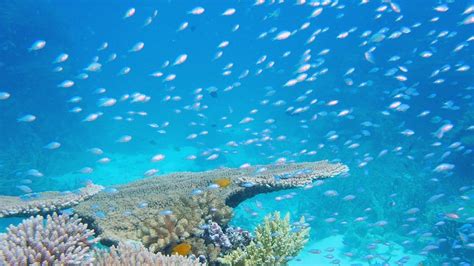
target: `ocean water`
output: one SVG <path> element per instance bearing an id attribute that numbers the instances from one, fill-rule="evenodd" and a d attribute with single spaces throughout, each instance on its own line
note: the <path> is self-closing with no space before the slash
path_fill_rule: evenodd
<path id="1" fill-rule="evenodd" d="M 311 227 L 310 239 L 301 253 L 290 261 L 290 265 L 421 265 L 472 265 L 474 260 L 474 170 L 472 150 L 474 146 L 474 76 L 472 68 L 474 61 L 474 2 L 467 0 L 306 0 L 219 1 L 215 0 L 93 1 L 0 1 L 0 195 L 16 196 L 34 192 L 76 190 L 91 181 L 109 188 L 143 178 L 146 171 L 156 169 L 159 175 L 181 171 L 201 171 L 225 167 L 325 160 L 344 163 L 350 167 L 350 172 L 307 187 L 256 195 L 237 206 L 231 224 L 251 230 L 272 211 L 289 212 L 294 221 L 303 215 Z M 20 223 L 21 218 L 5 218 L 0 220 L 3 232 L 7 225 Z M 157 163 L 150 159 L 160 153 L 165 158 Z"/>

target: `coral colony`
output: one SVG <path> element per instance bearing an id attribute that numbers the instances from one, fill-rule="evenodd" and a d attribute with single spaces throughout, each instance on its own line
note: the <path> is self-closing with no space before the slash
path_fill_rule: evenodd
<path id="1" fill-rule="evenodd" d="M 282 189 L 310 185 L 313 180 L 333 177 L 349 170 L 344 164 L 322 161 L 317 162 L 259 166 L 236 169 L 223 169 L 193 173 L 185 172 L 141 180 L 117 187 L 116 191 L 105 191 L 102 187 L 91 184 L 75 193 L 44 192 L 41 197 L 26 200 L 13 197 L 4 197 L 6 204 L 1 206 L 0 212 L 4 216 L 26 216 L 38 213 L 42 214 L 53 213 L 45 219 L 40 215 L 24 220 L 19 226 L 10 226 L 7 233 L 0 235 L 0 265 L 18 265 L 33 264 L 42 265 L 65 264 L 125 265 L 218 265 L 270 265 L 285 264 L 302 249 L 309 236 L 309 228 L 302 218 L 297 224 L 290 224 L 289 213 L 282 219 L 279 213 L 270 214 L 253 233 L 228 225 L 233 213 L 233 206 L 253 195 Z M 58 215 L 56 211 L 74 206 L 75 216 Z M 101 249 L 94 244 L 99 242 L 112 247 L 108 250 Z M 262 166 L 268 169 L 263 173 L 257 172 Z"/>

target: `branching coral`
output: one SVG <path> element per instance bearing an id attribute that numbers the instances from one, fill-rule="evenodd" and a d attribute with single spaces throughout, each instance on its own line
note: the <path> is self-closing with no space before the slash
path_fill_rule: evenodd
<path id="1" fill-rule="evenodd" d="M 45 192 L 41 193 L 40 197 L 27 200 L 24 200 L 18 197 L 6 196 L 0 196 L 0 200 L 2 204 L 0 208 L 0 217 L 5 217 L 23 215 L 31 215 L 39 213 L 46 213 L 56 211 L 76 205 L 80 202 L 85 200 L 100 192 L 103 188 L 101 185 L 89 184 L 86 187 L 79 189 L 77 193 Z"/>
<path id="2" fill-rule="evenodd" d="M 227 224 L 232 217 L 233 212 L 232 208 L 226 206 L 222 198 L 217 195 L 218 191 L 208 191 L 200 195 L 196 195 L 189 198 L 183 198 L 183 202 L 182 206 L 186 208 L 196 209 L 200 210 L 202 214 L 201 216 L 202 220 L 203 225 L 206 221 L 211 220 L 221 225 Z"/>
<path id="3" fill-rule="evenodd" d="M 141 230 L 139 236 L 146 247 L 149 247 L 153 252 L 164 251 L 170 244 L 174 244 L 184 240 L 194 235 L 199 235 L 203 231 L 198 227 L 210 219 L 218 221 L 222 224 L 226 224 L 230 219 L 232 215 L 232 208 L 225 205 L 223 201 L 210 191 L 203 194 L 181 199 L 181 203 L 176 205 L 172 213 L 168 215 L 159 215 L 154 218 L 148 219 L 142 223 Z"/>
<path id="4" fill-rule="evenodd" d="M 197 256 L 201 258 L 205 258 L 206 262 L 212 263 L 216 262 L 221 252 L 221 248 L 218 246 L 212 243 L 207 243 L 204 239 L 196 237 L 187 240 L 190 244 L 192 247 L 192 253 L 196 256 Z"/>
<path id="5" fill-rule="evenodd" d="M 104 266 L 127 266 L 131 265 L 150 266 L 169 266 L 180 265 L 187 266 L 202 265 L 197 259 L 176 255 L 167 256 L 160 253 L 156 254 L 147 249 L 139 243 L 132 243 L 121 243 L 116 247 L 112 247 L 109 252 L 104 250 L 96 252 L 96 261 L 93 265 Z"/>
<path id="6" fill-rule="evenodd" d="M 198 232 L 198 227 L 201 220 L 198 211 L 193 211 L 193 212 L 178 216 L 174 214 L 166 215 L 161 215 L 153 219 L 146 220 L 141 228 L 140 236 L 144 245 L 154 252 L 161 251 L 165 249 L 169 245 L 183 240 L 190 237 L 193 234 Z"/>
<path id="7" fill-rule="evenodd" d="M 0 235 L 0 265 L 67 265 L 93 262 L 93 257 L 90 253 L 90 249 L 97 240 L 93 238 L 94 231 L 87 229 L 87 225 L 83 224 L 76 216 L 72 217 L 65 215 L 57 215 L 55 212 L 52 216 L 48 216 L 45 221 L 42 216 L 38 216 L 27 219 L 17 226 L 11 225 L 8 229 L 7 233 Z"/>
<path id="8" fill-rule="evenodd" d="M 301 250 L 308 240 L 309 234 L 309 228 L 305 226 L 304 218 L 302 217 L 297 227 L 290 225 L 289 213 L 282 220 L 278 211 L 273 214 L 265 217 L 264 222 L 256 228 L 255 235 L 255 239 L 247 246 L 243 249 L 238 249 L 220 259 L 220 262 L 227 265 L 281 265 L 286 263 Z"/>

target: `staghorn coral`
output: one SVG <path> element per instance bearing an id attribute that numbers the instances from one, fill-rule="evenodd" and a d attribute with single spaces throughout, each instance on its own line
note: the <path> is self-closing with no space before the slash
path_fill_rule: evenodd
<path id="1" fill-rule="evenodd" d="M 33 215 L 39 213 L 46 213 L 56 211 L 76 205 L 80 202 L 85 200 L 100 192 L 104 187 L 90 183 L 86 187 L 79 189 L 77 193 L 47 192 L 41 193 L 40 197 L 27 200 L 24 200 L 19 197 L 5 196 L 0 196 L 0 201 L 2 204 L 0 207 L 0 217 L 20 216 L 27 215 Z"/>
<path id="2" fill-rule="evenodd" d="M 289 213 L 282 220 L 279 211 L 265 217 L 264 222 L 257 227 L 255 233 L 255 239 L 244 249 L 238 249 L 218 260 L 225 265 L 280 265 L 285 264 L 300 251 L 308 240 L 309 234 L 309 228 L 305 226 L 304 217 L 301 218 L 297 227 L 291 227 Z"/>
<path id="3" fill-rule="evenodd" d="M 186 266 L 203 265 L 198 260 L 191 257 L 187 257 L 176 255 L 167 256 L 160 253 L 156 254 L 147 249 L 139 243 L 133 243 L 130 242 L 126 243 L 121 243 L 116 247 L 112 247 L 109 252 L 104 250 L 100 251 L 96 251 L 96 261 L 93 265 L 104 266 L 127 266 L 131 265 L 150 266 L 168 266 L 181 265 Z"/>
<path id="4" fill-rule="evenodd" d="M 212 192 L 219 201 L 219 206 L 223 203 L 229 207 L 236 206 L 242 201 L 257 194 L 306 184 L 316 179 L 323 178 L 328 178 L 348 171 L 347 166 L 339 163 L 334 164 L 327 161 L 296 163 L 276 165 L 265 165 L 233 169 L 225 168 L 203 172 L 180 172 L 141 180 L 117 187 L 117 193 L 99 193 L 90 199 L 79 204 L 75 208 L 76 213 L 93 223 L 105 244 L 117 243 L 125 239 L 140 240 L 143 222 L 158 217 L 161 210 L 172 210 L 176 215 L 183 204 L 183 198 L 190 198 L 194 190 L 206 188 L 217 179 L 226 178 L 232 181 L 227 187 L 214 189 Z M 219 211 L 210 218 L 219 223 L 226 223 L 228 215 L 220 213 L 221 207 L 215 208 Z M 275 182 L 275 176 L 283 176 L 293 173 L 293 177 L 283 182 Z M 247 181 L 255 182 L 254 186 L 249 188 L 240 185 Z M 147 208 L 137 208 L 142 201 L 147 203 Z M 96 215 L 99 210 L 103 216 Z M 267 169 L 263 172 L 257 170 L 259 169 Z M 204 223 L 209 219 L 204 217 Z"/>
<path id="5" fill-rule="evenodd" d="M 90 253 L 90 249 L 97 240 L 93 238 L 94 230 L 87 229 L 87 225 L 83 224 L 76 216 L 58 215 L 55 213 L 51 216 L 47 216 L 46 221 L 42 216 L 38 216 L 27 219 L 17 226 L 11 225 L 8 229 L 7 233 L 0 235 L 0 265 L 59 265 L 89 263 L 93 261 L 93 257 Z"/>

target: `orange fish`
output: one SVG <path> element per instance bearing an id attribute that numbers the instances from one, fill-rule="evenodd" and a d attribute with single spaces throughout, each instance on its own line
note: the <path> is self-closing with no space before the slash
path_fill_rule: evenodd
<path id="1" fill-rule="evenodd" d="M 188 243 L 183 243 L 176 245 L 172 250 L 172 254 L 178 254 L 184 256 L 189 255 L 191 251 L 192 246 Z"/>
<path id="2" fill-rule="evenodd" d="M 226 178 L 220 178 L 215 180 L 214 179 L 214 183 L 218 185 L 222 188 L 224 188 L 228 186 L 232 183 L 231 180 L 232 179 Z"/>

